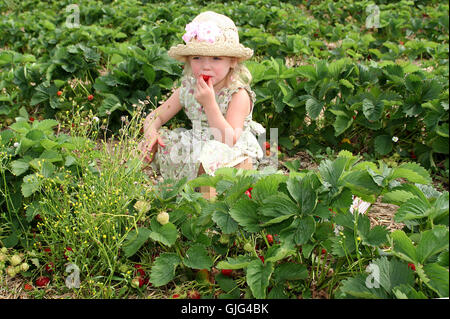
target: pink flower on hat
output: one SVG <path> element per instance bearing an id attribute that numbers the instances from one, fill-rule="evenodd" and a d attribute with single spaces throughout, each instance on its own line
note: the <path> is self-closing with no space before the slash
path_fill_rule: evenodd
<path id="1" fill-rule="evenodd" d="M 211 43 L 215 42 L 217 36 L 221 35 L 221 31 L 217 24 L 211 21 L 207 21 L 205 22 L 192 22 L 186 25 L 185 31 L 187 32 L 183 35 L 182 39 L 187 43 L 193 38 L 195 38 L 199 41 L 203 41 Z"/>

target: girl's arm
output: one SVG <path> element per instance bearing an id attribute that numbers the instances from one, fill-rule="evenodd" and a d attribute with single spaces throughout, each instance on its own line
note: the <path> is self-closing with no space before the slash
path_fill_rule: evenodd
<path id="1" fill-rule="evenodd" d="M 151 134 L 158 131 L 164 124 L 175 116 L 182 108 L 179 97 L 179 93 L 180 89 L 178 88 L 163 104 L 149 114 L 146 118 L 144 122 L 144 134 L 146 137 Z"/>
<path id="2" fill-rule="evenodd" d="M 251 102 L 249 95 L 245 89 L 240 89 L 237 93 L 233 94 L 232 98 L 229 104 L 226 116 L 224 117 L 215 101 L 217 107 L 204 107 L 210 127 L 215 129 L 220 134 L 216 134 L 221 138 L 221 142 L 233 147 L 239 138 L 242 132 L 245 119 L 250 112 Z"/>

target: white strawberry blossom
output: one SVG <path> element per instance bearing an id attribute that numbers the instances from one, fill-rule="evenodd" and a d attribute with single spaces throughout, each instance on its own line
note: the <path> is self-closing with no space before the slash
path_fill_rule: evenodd
<path id="1" fill-rule="evenodd" d="M 392 141 L 396 143 L 398 141 L 398 137 L 397 136 L 393 136 L 392 139 Z"/>

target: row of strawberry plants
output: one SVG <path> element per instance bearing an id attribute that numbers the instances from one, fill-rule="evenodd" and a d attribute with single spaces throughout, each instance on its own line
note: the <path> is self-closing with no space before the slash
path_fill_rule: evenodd
<path id="1" fill-rule="evenodd" d="M 316 171 L 291 171 L 289 176 L 269 171 L 237 171 L 233 169 L 221 169 L 214 177 L 205 175 L 192 181 L 168 181 L 152 186 L 140 163 L 133 155 L 133 137 L 140 129 L 130 122 L 116 149 L 94 147 L 96 134 L 86 122 L 95 118 L 79 120 L 67 126 L 73 130 L 70 136 L 60 135 L 56 138 L 50 129 L 58 124 L 49 120 L 28 122 L 26 113 L 11 129 L 2 132 L 2 191 L 14 184 L 15 193 L 5 193 L 8 211 L 1 216 L 10 229 L 2 234 L 2 244 L 11 247 L 25 247 L 26 255 L 19 258 L 27 265 L 10 261 L 7 272 L 11 276 L 21 271 L 27 278 L 36 278 L 36 287 L 42 283 L 65 287 L 68 263 L 76 266 L 81 275 L 80 295 L 90 294 L 100 286 L 112 289 L 101 296 L 119 296 L 111 291 L 129 291 L 130 286 L 143 288 L 150 284 L 155 291 L 171 290 L 178 291 L 182 285 L 200 291 L 203 296 L 239 298 L 244 292 L 247 297 L 268 297 L 309 296 L 311 287 L 327 291 L 329 297 L 425 297 L 444 296 L 447 283 L 440 280 L 448 267 L 448 192 L 440 193 L 432 188 L 429 173 L 417 164 L 405 163 L 397 167 L 389 167 L 382 162 L 375 164 L 343 150 L 335 160 L 324 160 Z M 369 217 L 349 211 L 354 194 L 372 203 L 379 198 L 386 202 L 400 205 L 394 219 L 407 225 L 404 230 L 390 234 L 382 225 L 371 228 Z M 364 285 L 364 270 L 368 265 L 382 269 L 382 288 L 375 290 Z M 218 192 L 218 198 L 210 203 L 193 190 L 200 185 L 214 186 Z M 399 278 L 392 275 L 391 270 L 396 273 L 405 271 L 409 274 Z M 42 154 L 29 163 L 30 152 Z M 417 270 L 416 276 L 408 266 Z"/>

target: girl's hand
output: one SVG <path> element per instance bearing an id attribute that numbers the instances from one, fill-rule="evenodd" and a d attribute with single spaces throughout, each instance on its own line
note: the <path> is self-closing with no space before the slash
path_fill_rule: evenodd
<path id="1" fill-rule="evenodd" d="M 165 145 L 161 137 L 158 132 L 153 132 L 149 137 L 145 138 L 139 143 L 138 148 L 141 153 L 141 160 L 150 164 L 153 160 L 155 154 L 157 150 L 157 145 L 158 143 L 161 147 L 165 147 Z"/>
<path id="2" fill-rule="evenodd" d="M 215 104 L 215 94 L 211 78 L 208 79 L 206 83 L 201 74 L 197 79 L 196 89 L 194 95 L 195 99 L 205 108 L 207 108 Z"/>

